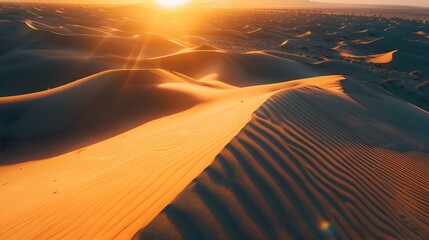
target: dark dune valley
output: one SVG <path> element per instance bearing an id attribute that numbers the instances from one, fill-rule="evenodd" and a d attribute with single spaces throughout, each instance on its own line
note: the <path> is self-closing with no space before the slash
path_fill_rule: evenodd
<path id="1" fill-rule="evenodd" d="M 425 8 L 399 7 L 385 8 L 330 8 L 246 9 L 189 7 L 167 8 L 140 5 L 106 6 L 25 3 L 0 3 L 0 239 L 344 239 L 429 239 L 429 11 Z"/>

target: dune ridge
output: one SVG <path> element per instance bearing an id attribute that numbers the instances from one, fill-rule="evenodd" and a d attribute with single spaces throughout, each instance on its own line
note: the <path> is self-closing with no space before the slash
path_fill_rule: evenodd
<path id="1" fill-rule="evenodd" d="M 48 136 L 52 138 L 70 133 L 75 135 L 79 135 L 78 131 L 85 131 L 84 135 L 93 138 L 101 134 L 112 136 L 116 133 L 127 130 L 153 119 L 179 112 L 190 108 L 203 100 L 183 90 L 168 89 L 160 87 L 166 83 L 191 82 L 196 85 L 197 81 L 168 71 L 159 69 L 144 70 L 117 69 L 101 72 L 53 89 L 34 93 L 0 98 L 0 109 L 5 115 L 0 120 L 0 144 L 4 147 L 12 145 L 14 141 L 31 141 L 35 139 Z M 178 103 L 171 105 L 172 100 Z"/>
<path id="2" fill-rule="evenodd" d="M 377 54 L 364 56 L 359 56 L 352 54 L 348 51 L 345 51 L 339 50 L 340 46 L 338 46 L 333 49 L 339 51 L 342 56 L 350 58 L 359 59 L 364 59 L 365 61 L 369 63 L 380 64 L 387 64 L 393 61 L 394 57 L 394 54 L 399 51 L 398 50 L 394 50 L 386 53 Z"/>
<path id="3" fill-rule="evenodd" d="M 283 91 L 273 96 L 254 113 L 251 120 L 243 129 L 216 157 L 215 161 L 148 225 L 137 234 L 133 239 L 348 239 L 424 239 L 429 237 L 427 199 L 429 195 L 426 183 L 428 178 L 429 139 L 425 136 L 428 132 L 429 116 L 417 108 L 409 112 L 406 106 L 389 96 L 372 97 L 374 93 L 350 80 L 343 80 L 342 84 L 346 94 L 332 90 L 329 86 L 317 87 L 309 85 Z M 420 120 L 416 129 L 397 129 L 398 123 L 389 119 L 387 112 L 373 112 L 371 104 L 392 104 L 397 114 L 410 114 Z"/>
<path id="4" fill-rule="evenodd" d="M 201 83 L 164 70 L 116 70 L 98 74 L 52 90 L 20 96 L 2 98 L 2 106 L 16 107 L 17 102 L 29 102 L 33 108 L 41 108 L 48 112 L 58 112 L 62 110 L 56 103 L 64 103 L 63 98 L 85 105 L 86 99 L 75 93 L 83 93 L 86 89 L 94 92 L 105 87 L 109 88 L 109 81 L 113 84 L 112 90 L 124 91 L 124 97 L 133 97 L 125 89 L 136 90 L 137 97 L 141 92 L 135 87 L 156 82 L 156 89 L 185 93 L 195 99 L 186 108 L 164 117 L 158 118 L 128 131 L 74 151 L 45 159 L 2 166 L 0 180 L 3 185 L 1 190 L 0 207 L 2 214 L 0 221 L 0 237 L 9 239 L 72 238 L 94 239 L 131 238 L 140 227 L 146 225 L 196 177 L 212 162 L 216 155 L 241 129 L 250 119 L 253 112 L 268 98 L 280 89 L 298 87 L 310 81 L 317 85 L 333 84 L 344 78 L 340 76 L 329 76 L 290 82 L 241 88 L 236 88 L 205 85 L 210 79 L 203 79 Z M 38 111 L 32 111 L 14 123 L 15 128 L 9 127 L 10 131 L 15 133 L 31 124 L 30 120 L 38 116 Z M 82 118 L 81 124 L 85 124 L 98 114 Z M 174 103 L 178 99 L 172 98 L 167 101 L 172 106 L 181 107 Z M 121 89 L 116 86 L 117 82 L 129 84 Z M 49 129 L 37 128 L 45 134 L 52 134 Z M 74 111 L 63 109 L 68 113 L 82 113 L 82 110 Z M 105 117 L 115 117 L 114 111 Z M 147 115 L 153 115 L 153 112 L 143 111 Z M 87 114 L 93 114 L 95 110 L 90 110 Z M 152 95 L 160 92 L 152 90 Z M 95 94 L 105 94 L 106 90 Z M 32 134 L 25 130 L 22 134 Z M 104 101 L 110 97 L 103 96 Z M 65 120 L 74 119 L 68 116 Z M 140 100 L 138 104 L 146 104 Z"/>

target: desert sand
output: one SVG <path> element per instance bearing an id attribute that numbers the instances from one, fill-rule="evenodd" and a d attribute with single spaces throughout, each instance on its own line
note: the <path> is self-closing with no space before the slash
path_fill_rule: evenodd
<path id="1" fill-rule="evenodd" d="M 136 235 L 134 239 L 374 239 L 423 239 L 428 236 L 427 213 L 427 162 L 429 158 L 426 136 L 429 132 L 427 125 L 404 126 L 402 121 L 391 116 L 399 114 L 427 123 L 429 117 L 418 109 L 411 110 L 409 106 L 383 94 L 367 90 L 351 80 L 336 81 L 331 79 L 322 87 L 315 85 L 323 79 L 306 80 L 306 85 L 284 90 L 268 100 L 253 116 L 251 120 L 229 144 L 216 157 L 215 161 L 142 231 Z M 394 106 L 394 110 L 375 111 L 380 106 Z"/>
<path id="2" fill-rule="evenodd" d="M 417 18 L 400 15 L 411 10 L 385 10 L 378 14 L 306 9 L 286 10 L 178 9 L 173 11 L 136 6 L 96 6 L 21 4 L 0 4 L 0 239 L 424 239 L 429 238 L 429 84 L 429 51 L 425 10 L 420 10 Z"/>

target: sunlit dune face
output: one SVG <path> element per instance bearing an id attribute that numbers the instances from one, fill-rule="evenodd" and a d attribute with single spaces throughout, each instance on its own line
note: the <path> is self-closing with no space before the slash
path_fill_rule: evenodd
<path id="1" fill-rule="evenodd" d="M 157 5 L 169 8 L 174 8 L 188 3 L 192 0 L 155 0 L 155 2 Z"/>

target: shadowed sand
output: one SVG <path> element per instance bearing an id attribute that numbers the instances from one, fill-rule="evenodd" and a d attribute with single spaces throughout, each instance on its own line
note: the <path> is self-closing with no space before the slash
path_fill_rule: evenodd
<path id="1" fill-rule="evenodd" d="M 145 239 L 253 239 L 424 239 L 428 237 L 428 187 L 429 115 L 424 109 L 429 109 L 428 28 L 424 18 L 417 19 L 309 10 L 245 10 L 203 9 L 164 11 L 135 6 L 113 7 L 29 4 L 0 4 L 0 239 L 129 239 L 133 237 Z M 385 16 L 401 14 L 393 10 Z"/>
<path id="2" fill-rule="evenodd" d="M 314 79 L 304 86 L 282 91 L 271 98 L 254 113 L 251 120 L 243 129 L 216 157 L 215 161 L 196 179 L 144 229 L 136 235 L 134 239 L 424 239 L 429 237 L 428 227 L 427 202 L 429 195 L 427 187 L 429 150 L 429 118 L 428 114 L 383 94 L 374 92 L 350 80 L 341 81 L 343 93 L 339 90 L 339 82 L 332 82 L 331 86 L 318 87 L 311 84 L 319 80 Z M 411 126 L 391 117 L 405 115 L 417 122 Z M 377 105 L 390 107 L 383 111 L 374 111 Z"/>

